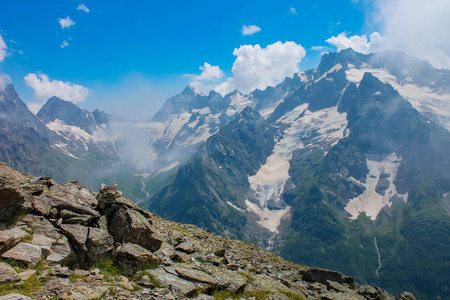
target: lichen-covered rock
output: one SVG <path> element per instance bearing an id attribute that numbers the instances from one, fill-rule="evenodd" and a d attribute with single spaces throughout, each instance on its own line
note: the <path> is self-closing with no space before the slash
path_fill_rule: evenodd
<path id="1" fill-rule="evenodd" d="M 88 250 L 87 254 L 90 259 L 94 261 L 98 261 L 106 259 L 110 256 L 109 252 L 113 249 L 114 240 L 107 230 L 103 229 L 96 228 L 90 227 L 86 242 L 86 245 Z"/>
<path id="2" fill-rule="evenodd" d="M 127 273 L 132 274 L 137 270 L 143 268 L 147 264 L 157 265 L 159 262 L 158 258 L 150 251 L 136 244 L 126 243 L 121 245 L 117 249 L 117 258 L 118 264 L 122 266 Z"/>
<path id="3" fill-rule="evenodd" d="M 11 229 L 7 230 L 0 231 L 0 253 L 2 253 L 11 248 L 17 244 L 25 237 L 29 235 L 29 233 L 28 233 L 23 230 L 19 228 L 16 227 Z"/>
<path id="4" fill-rule="evenodd" d="M 178 293 L 184 296 L 191 296 L 196 293 L 198 289 L 195 284 L 172 274 L 168 273 L 163 269 L 158 269 L 154 270 L 148 270 L 148 272 L 154 276 L 159 282 L 162 286 L 169 287 Z"/>
<path id="5" fill-rule="evenodd" d="M 6 252 L 1 256 L 4 258 L 10 258 L 18 261 L 23 262 L 30 266 L 34 266 L 41 260 L 42 256 L 42 248 L 38 246 L 28 243 L 21 242 Z"/>
<path id="6" fill-rule="evenodd" d="M 195 252 L 195 241 L 193 240 L 189 240 L 184 242 L 183 242 L 177 246 L 176 245 L 175 250 L 185 252 L 183 253 L 191 254 Z"/>
<path id="7" fill-rule="evenodd" d="M 138 212 L 129 208 L 122 206 L 116 211 L 109 224 L 109 230 L 114 237 L 115 240 L 122 243 L 132 243 L 137 244 L 154 252 L 160 248 L 163 241 L 155 235 L 150 224 L 144 216 Z"/>
<path id="8" fill-rule="evenodd" d="M 60 264 L 66 264 L 70 262 L 76 258 L 76 256 L 72 249 L 66 236 L 63 235 L 55 242 L 52 245 L 50 254 L 46 257 L 47 264 L 51 265 Z"/>
<path id="9" fill-rule="evenodd" d="M 74 225 L 70 224 L 61 224 L 60 227 L 63 232 L 69 239 L 73 247 L 77 250 L 85 252 L 88 250 L 85 244 L 86 244 L 87 237 L 89 230 L 88 228 L 78 224 Z"/>
<path id="10" fill-rule="evenodd" d="M 7 282 L 10 282 L 19 280 L 17 273 L 9 264 L 2 262 L 0 262 L 0 284 Z"/>

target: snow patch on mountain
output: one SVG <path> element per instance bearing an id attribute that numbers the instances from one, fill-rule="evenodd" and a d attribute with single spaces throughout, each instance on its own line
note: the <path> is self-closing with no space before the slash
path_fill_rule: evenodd
<path id="1" fill-rule="evenodd" d="M 266 163 L 262 166 L 255 175 L 248 178 L 251 188 L 255 193 L 260 202 L 260 207 L 264 208 L 269 200 L 279 201 L 281 195 L 284 190 L 284 186 L 286 182 L 290 177 L 289 173 L 290 165 L 289 161 L 292 157 L 292 151 L 286 145 L 283 140 L 275 145 L 273 152 L 267 159 Z"/>
<path id="2" fill-rule="evenodd" d="M 389 84 L 398 91 L 401 96 L 407 100 L 422 114 L 445 127 L 446 129 L 450 131 L 450 94 L 434 91 L 430 87 L 417 85 L 407 80 L 402 84 L 398 82 L 397 78 L 386 70 L 382 69 L 378 69 L 368 66 L 361 68 L 357 68 L 353 67 L 346 70 L 346 75 L 348 80 L 358 85 L 367 71 L 384 83 Z"/>
<path id="3" fill-rule="evenodd" d="M 93 131 L 92 135 L 86 132 L 80 128 L 76 126 L 68 125 L 63 121 L 56 118 L 55 120 L 46 124 L 46 127 L 59 135 L 64 136 L 67 138 L 72 139 L 97 141 L 113 141 L 116 137 L 109 134 L 101 127 L 97 127 L 97 130 Z"/>
<path id="4" fill-rule="evenodd" d="M 351 215 L 350 219 L 356 219 L 360 213 L 365 212 L 367 216 L 374 220 L 383 207 L 392 205 L 391 200 L 393 196 L 397 196 L 407 203 L 408 194 L 398 194 L 394 183 L 397 173 L 398 168 L 401 162 L 401 157 L 398 157 L 396 153 L 393 153 L 381 159 L 373 158 L 368 156 L 366 160 L 369 171 L 366 177 L 366 182 L 360 182 L 353 178 L 349 179 L 365 187 L 364 193 L 357 197 L 350 200 L 345 208 L 346 211 Z M 383 185 L 385 186 L 380 193 L 380 183 L 384 181 Z"/>
<path id="5" fill-rule="evenodd" d="M 329 70 L 322 74 L 319 78 L 314 81 L 316 83 L 323 79 L 327 77 L 327 75 L 340 70 L 343 68 L 341 64 L 339 63 L 338 63 Z M 331 79 L 332 81 L 332 78 L 328 78 Z"/>
<path id="6" fill-rule="evenodd" d="M 291 209 L 289 206 L 284 209 L 276 210 L 270 210 L 266 207 L 261 209 L 257 204 L 253 203 L 246 199 L 245 203 L 248 211 L 256 214 L 259 218 L 258 224 L 262 227 L 267 228 L 270 232 L 278 233 L 278 229 L 284 216 L 285 216 L 289 213 Z"/>

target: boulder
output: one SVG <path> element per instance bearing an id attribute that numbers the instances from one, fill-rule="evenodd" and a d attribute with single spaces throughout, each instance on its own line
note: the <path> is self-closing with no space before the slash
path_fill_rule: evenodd
<path id="1" fill-rule="evenodd" d="M 60 227 L 63 232 L 69 239 L 72 245 L 75 249 L 75 250 L 87 252 L 87 248 L 85 244 L 87 239 L 88 232 L 88 228 L 78 224 L 74 225 L 70 224 L 61 224 Z"/>
<path id="2" fill-rule="evenodd" d="M 122 206 L 115 213 L 109 223 L 109 229 L 114 238 L 114 240 L 123 243 L 132 243 L 137 244 L 154 252 L 160 248 L 163 241 L 155 235 L 148 220 L 140 213 L 132 209 Z"/>
<path id="3" fill-rule="evenodd" d="M 2 262 L 0 262 L 0 284 L 7 282 L 10 282 L 20 280 L 17 275 L 17 273 L 9 264 Z"/>
<path id="4" fill-rule="evenodd" d="M 46 260 L 49 265 L 64 264 L 68 263 L 69 262 L 74 258 L 76 257 L 71 248 L 68 240 L 66 236 L 63 236 L 54 243 L 53 244 L 51 248 L 51 253 L 47 256 Z"/>
<path id="5" fill-rule="evenodd" d="M 28 215 L 25 219 L 27 222 L 28 226 L 32 229 L 33 233 L 33 234 L 37 234 L 44 235 L 53 239 L 57 240 L 60 236 L 61 235 L 58 231 L 49 220 L 46 219 L 41 216 L 36 216 Z"/>
<path id="6" fill-rule="evenodd" d="M 184 266 L 176 266 L 175 269 L 181 278 L 191 281 L 199 282 L 208 284 L 213 285 L 217 285 L 218 283 L 217 279 L 203 271 L 191 268 Z"/>
<path id="7" fill-rule="evenodd" d="M 224 268 L 216 268 L 218 267 L 211 268 L 210 266 L 210 270 L 212 270 L 212 275 L 218 282 L 218 284 L 221 288 L 233 293 L 243 289 L 247 283 L 247 278 L 239 273 L 228 270 Z"/>
<path id="8" fill-rule="evenodd" d="M 107 230 L 103 229 L 96 228 L 90 227 L 89 232 L 87 238 L 86 244 L 88 251 L 88 256 L 91 260 L 96 261 L 104 260 L 110 256 L 109 252 L 113 249 L 114 240 L 112 236 L 108 232 Z"/>
<path id="9" fill-rule="evenodd" d="M 127 243 L 120 245 L 117 249 L 117 258 L 118 264 L 122 266 L 127 273 L 132 273 L 137 270 L 143 268 L 146 264 L 150 264 L 157 265 L 159 261 L 157 257 L 152 253 L 148 250 L 136 244 Z"/>
<path id="10" fill-rule="evenodd" d="M 196 251 L 195 248 L 195 241 L 193 240 L 189 240 L 184 242 L 183 242 L 177 246 L 176 245 L 175 250 L 180 251 L 185 253 L 190 254 L 194 253 Z"/>
<path id="11" fill-rule="evenodd" d="M 26 263 L 29 266 L 34 266 L 41 260 L 42 256 L 42 248 L 38 246 L 32 244 L 21 242 L 14 247 L 9 250 L 2 255 L 3 258 L 9 258 L 14 259 L 18 261 Z"/>
<path id="12" fill-rule="evenodd" d="M 327 270 L 313 267 L 306 270 L 300 271 L 300 275 L 301 275 L 303 280 L 309 282 L 318 282 L 327 285 L 330 289 L 329 281 L 334 281 L 338 283 L 351 285 L 350 286 L 355 289 L 358 288 L 357 284 L 354 279 L 354 278 L 342 275 L 341 273 L 335 271 Z"/>
<path id="13" fill-rule="evenodd" d="M 195 284 L 189 281 L 182 279 L 177 276 L 168 273 L 163 269 L 157 269 L 155 270 L 146 270 L 152 275 L 153 275 L 155 279 L 159 281 L 162 286 L 170 288 L 177 293 L 181 294 L 188 297 L 195 295 L 198 289 Z"/>
<path id="14" fill-rule="evenodd" d="M 0 253 L 4 252 L 9 249 L 16 245 L 25 237 L 29 235 L 28 233 L 24 231 L 19 228 L 16 227 L 11 229 L 7 230 L 0 231 Z"/>

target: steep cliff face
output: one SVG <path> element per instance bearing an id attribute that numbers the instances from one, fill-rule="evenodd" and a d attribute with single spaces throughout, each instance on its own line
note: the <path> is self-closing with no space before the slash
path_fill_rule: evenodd
<path id="1" fill-rule="evenodd" d="M 139 299 L 180 299 L 185 298 L 208 299 L 240 298 L 267 299 L 415 299 L 412 295 L 405 292 L 394 298 L 382 289 L 359 285 L 353 279 L 337 272 L 297 265 L 284 260 L 251 244 L 218 236 L 192 225 L 184 225 L 163 219 L 158 216 L 137 207 L 117 190 L 117 186 L 102 186 L 99 193 L 90 191 L 75 182 L 58 184 L 48 177 L 33 177 L 22 174 L 2 164 L 0 168 L 0 299 L 56 298 L 61 299 L 112 299 L 123 297 L 133 297 Z"/>

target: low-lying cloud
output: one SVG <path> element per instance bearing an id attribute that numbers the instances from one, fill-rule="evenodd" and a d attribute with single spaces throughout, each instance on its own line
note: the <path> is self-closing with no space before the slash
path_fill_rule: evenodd
<path id="1" fill-rule="evenodd" d="M 445 68 L 450 69 L 450 27 L 450 20 L 449 16 L 450 8 L 450 1 L 434 0 L 422 1 L 424 0 L 377 0 L 377 13 L 369 17 L 368 22 L 380 27 L 380 32 L 392 42 L 393 46 L 404 51 L 409 54 L 416 57 L 428 60 L 435 68 Z"/>

